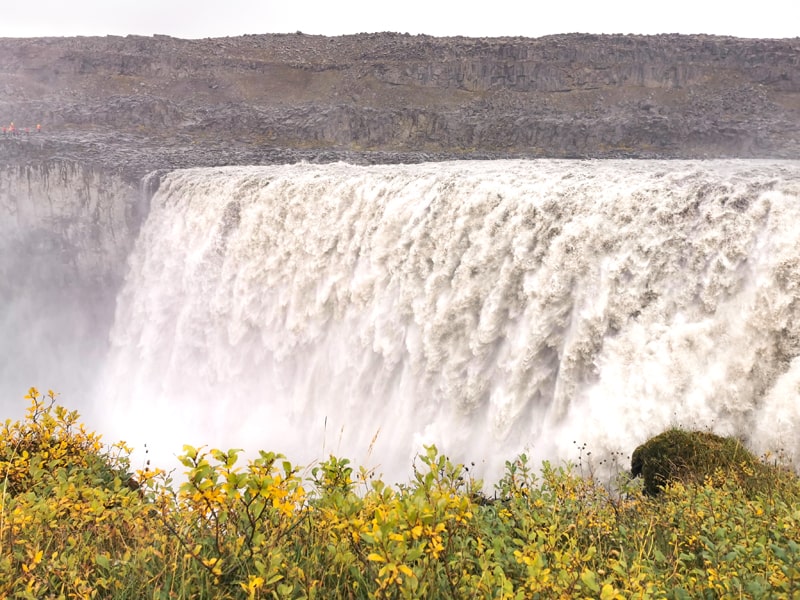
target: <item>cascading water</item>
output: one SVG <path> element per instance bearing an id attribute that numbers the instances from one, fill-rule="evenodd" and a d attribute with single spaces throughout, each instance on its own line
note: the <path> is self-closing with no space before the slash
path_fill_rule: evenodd
<path id="1" fill-rule="evenodd" d="M 159 455 L 178 454 L 183 443 L 280 451 L 300 465 L 337 453 L 402 481 L 422 444 L 435 443 L 457 461 L 475 461 L 489 477 L 523 449 L 537 459 L 575 458 L 576 442 L 599 456 L 612 450 L 629 454 L 639 442 L 673 424 L 744 436 L 756 451 L 779 448 L 800 459 L 800 210 L 800 162 L 747 161 L 495 161 L 364 167 L 341 164 L 195 169 L 173 172 L 163 179 L 129 262 L 131 268 L 119 297 L 100 406 L 108 409 L 113 434 Z"/>

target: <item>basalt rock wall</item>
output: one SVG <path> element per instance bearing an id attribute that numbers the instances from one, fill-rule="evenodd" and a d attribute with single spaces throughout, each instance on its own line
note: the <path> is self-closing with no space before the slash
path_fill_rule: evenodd
<path id="1" fill-rule="evenodd" d="M 114 319 L 115 299 L 124 277 L 126 262 L 147 209 L 147 195 L 112 169 L 83 165 L 69 160 L 52 159 L 33 164 L 5 164 L 0 169 L 0 344 L 0 407 L 7 416 L 18 413 L 20 396 L 29 386 L 51 387 L 76 399 L 84 397 L 104 356 L 108 341 L 108 331 Z M 13 149 L 19 146 L 6 140 L 6 146 Z"/>
<path id="2" fill-rule="evenodd" d="M 154 168 L 199 165 L 283 162 L 327 152 L 331 159 L 345 158 L 363 162 L 390 162 L 470 156 L 627 157 L 758 157 L 791 158 L 800 155 L 800 39 L 756 40 L 709 36 L 560 35 L 541 38 L 438 38 L 387 33 L 332 37 L 295 34 L 195 40 L 155 37 L 0 39 L 0 121 L 15 121 L 22 128 L 45 124 L 35 156 L 86 153 L 94 162 L 122 165 L 134 176 Z M 1 148 L 0 158 L 14 159 Z"/>
<path id="3" fill-rule="evenodd" d="M 146 198 L 139 189 L 112 172 L 79 165 L 73 162 L 53 160 L 33 165 L 10 165 L 0 171 L 0 262 L 3 274 L 0 290 L 11 280 L 26 286 L 91 286 L 100 289 L 115 289 L 121 281 L 125 259 L 130 251 L 146 209 Z"/>

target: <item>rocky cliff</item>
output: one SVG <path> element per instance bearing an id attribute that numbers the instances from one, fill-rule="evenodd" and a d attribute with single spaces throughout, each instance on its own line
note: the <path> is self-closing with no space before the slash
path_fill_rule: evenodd
<path id="1" fill-rule="evenodd" d="M 198 40 L 152 37 L 0 39 L 0 120 L 24 128 L 43 123 L 43 130 L 0 145 L 0 159 L 6 162 L 29 162 L 56 155 L 120 168 L 134 179 L 150 169 L 200 165 L 346 159 L 358 162 L 389 162 L 462 157 L 530 156 L 567 157 L 800 157 L 800 39 L 756 40 L 709 36 L 560 35 L 541 38 L 438 38 L 385 33 L 335 37 L 309 36 L 301 33 Z"/>
<path id="2" fill-rule="evenodd" d="M 29 165 L 7 164 L 0 168 L 0 333 L 0 409 L 8 416 L 3 401 L 16 399 L 31 385 L 50 386 L 75 395 L 88 389 L 88 382 L 104 356 L 108 330 L 113 322 L 116 292 L 123 280 L 126 261 L 147 208 L 146 195 L 118 174 L 109 170 L 59 159 L 52 159 Z M 6 147 L 13 149 L 23 144 L 5 139 Z"/>

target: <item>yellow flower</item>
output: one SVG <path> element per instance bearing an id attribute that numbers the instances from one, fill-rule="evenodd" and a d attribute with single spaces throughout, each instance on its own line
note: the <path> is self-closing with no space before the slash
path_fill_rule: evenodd
<path id="1" fill-rule="evenodd" d="M 25 573 L 32 571 L 42 560 L 43 556 L 43 550 L 38 550 L 31 558 L 31 562 L 28 564 L 22 564 L 22 568 Z"/>
<path id="2" fill-rule="evenodd" d="M 247 583 L 240 583 L 240 585 L 244 591 L 252 595 L 259 589 L 264 586 L 265 581 L 263 577 L 251 575 Z"/>

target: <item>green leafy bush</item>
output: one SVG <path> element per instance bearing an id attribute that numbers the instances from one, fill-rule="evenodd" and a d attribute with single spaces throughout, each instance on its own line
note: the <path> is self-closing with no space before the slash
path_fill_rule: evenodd
<path id="1" fill-rule="evenodd" d="M 758 489 L 761 482 L 770 477 L 774 468 L 762 463 L 735 438 L 719 436 L 706 431 L 690 431 L 672 428 L 652 438 L 634 450 L 631 461 L 631 474 L 635 477 L 641 475 L 644 480 L 644 489 L 647 494 L 656 495 L 669 483 L 678 481 L 692 484 L 734 482 L 746 489 Z"/>

